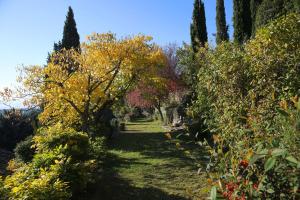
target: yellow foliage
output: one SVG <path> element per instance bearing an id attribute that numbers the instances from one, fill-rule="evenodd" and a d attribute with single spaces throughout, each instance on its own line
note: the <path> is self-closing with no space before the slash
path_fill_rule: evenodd
<path id="1" fill-rule="evenodd" d="M 42 105 L 44 111 L 40 116 L 40 121 L 44 124 L 50 124 L 60 122 L 67 126 L 74 125 L 80 125 L 83 131 L 88 131 L 89 127 L 93 120 L 93 114 L 102 109 L 105 104 L 109 104 L 122 97 L 128 89 L 134 86 L 135 82 L 141 79 L 151 79 L 161 65 L 165 64 L 165 57 L 161 49 L 156 45 L 151 42 L 152 37 L 140 35 L 133 37 L 126 37 L 118 40 L 115 35 L 111 33 L 105 34 L 92 34 L 85 43 L 82 44 L 82 50 L 80 53 L 75 50 L 64 50 L 52 56 L 51 62 L 45 67 L 34 66 L 24 68 L 24 74 L 21 79 L 23 83 L 25 91 L 32 93 L 31 98 L 27 100 L 27 105 Z"/>

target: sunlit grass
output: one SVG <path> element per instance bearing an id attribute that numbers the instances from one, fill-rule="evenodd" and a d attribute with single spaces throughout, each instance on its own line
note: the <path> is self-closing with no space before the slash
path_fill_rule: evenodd
<path id="1" fill-rule="evenodd" d="M 149 199 L 153 200 L 178 199 L 182 200 L 193 199 L 203 199 L 207 196 L 206 191 L 201 189 L 205 188 L 206 179 L 204 174 L 197 174 L 198 167 L 196 161 L 191 159 L 190 155 L 185 153 L 185 149 L 194 150 L 199 153 L 200 148 L 188 145 L 184 142 L 178 139 L 170 140 L 165 136 L 165 132 L 160 121 L 152 121 L 141 120 L 134 122 L 126 123 L 126 130 L 115 140 L 111 142 L 109 149 L 111 159 L 107 169 L 109 173 L 104 181 L 107 187 L 105 192 L 111 191 L 115 191 L 110 199 Z M 175 146 L 178 141 L 184 146 L 184 150 Z M 115 176 L 113 179 L 108 176 Z"/>

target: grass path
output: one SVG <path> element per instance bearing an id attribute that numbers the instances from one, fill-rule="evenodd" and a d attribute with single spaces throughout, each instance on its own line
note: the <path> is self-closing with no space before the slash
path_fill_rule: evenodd
<path id="1" fill-rule="evenodd" d="M 108 159 L 105 163 L 103 178 L 95 189 L 95 193 L 88 199 L 97 200 L 174 200 L 205 199 L 206 191 L 202 189 L 205 188 L 205 178 L 204 174 L 197 174 L 198 167 L 196 162 L 190 157 L 202 154 L 194 150 L 202 151 L 199 147 L 193 146 L 175 138 L 174 134 L 171 136 L 175 139 L 169 140 L 165 137 L 165 132 L 161 127 L 160 122 L 149 122 L 142 120 L 136 122 L 126 124 L 126 130 L 116 139 L 111 142 L 109 149 L 109 154 Z M 200 160 L 198 164 L 201 164 L 203 158 L 200 157 L 196 160 Z M 186 151 L 190 149 L 195 149 L 190 153 Z"/>

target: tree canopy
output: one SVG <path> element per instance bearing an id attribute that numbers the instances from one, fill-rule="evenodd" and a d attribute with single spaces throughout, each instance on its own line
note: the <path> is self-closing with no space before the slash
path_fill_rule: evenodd
<path id="1" fill-rule="evenodd" d="M 134 37 L 128 37 L 121 39 L 117 39 L 115 35 L 111 33 L 105 34 L 94 34 L 88 37 L 88 39 L 82 46 L 82 52 L 80 53 L 74 49 L 57 52 L 55 56 L 55 62 L 50 62 L 45 68 L 38 66 L 32 66 L 24 68 L 24 76 L 20 79 L 24 82 L 24 87 L 23 91 L 33 94 L 27 102 L 32 105 L 40 105 L 42 102 L 44 110 L 40 116 L 41 123 L 50 124 L 60 122 L 67 126 L 79 126 L 81 130 L 88 132 L 91 124 L 93 123 L 93 114 L 99 111 L 125 95 L 126 91 L 133 86 L 136 81 L 142 78 L 146 79 L 151 78 L 151 74 L 165 63 L 165 58 L 161 49 L 151 42 L 151 37 L 141 35 Z M 77 70 L 70 74 L 63 68 L 71 66 L 70 64 L 76 65 Z"/>

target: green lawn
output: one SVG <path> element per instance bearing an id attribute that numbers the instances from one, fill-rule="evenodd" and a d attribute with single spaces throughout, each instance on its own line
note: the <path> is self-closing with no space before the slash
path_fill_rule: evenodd
<path id="1" fill-rule="evenodd" d="M 205 199 L 207 192 L 205 188 L 206 181 L 205 174 L 197 174 L 198 169 L 197 164 L 201 166 L 204 162 L 202 157 L 205 156 L 204 150 L 185 141 L 177 139 L 175 133 L 171 134 L 174 139 L 170 140 L 166 137 L 161 125 L 159 121 L 149 122 L 145 120 L 140 120 L 133 123 L 126 124 L 126 130 L 117 138 L 111 141 L 109 145 L 109 155 L 106 161 L 103 173 L 103 177 L 94 189 L 95 193 L 93 193 L 89 199 L 96 200 L 174 200 L 201 199 Z M 175 145 L 180 142 L 181 146 Z"/>

